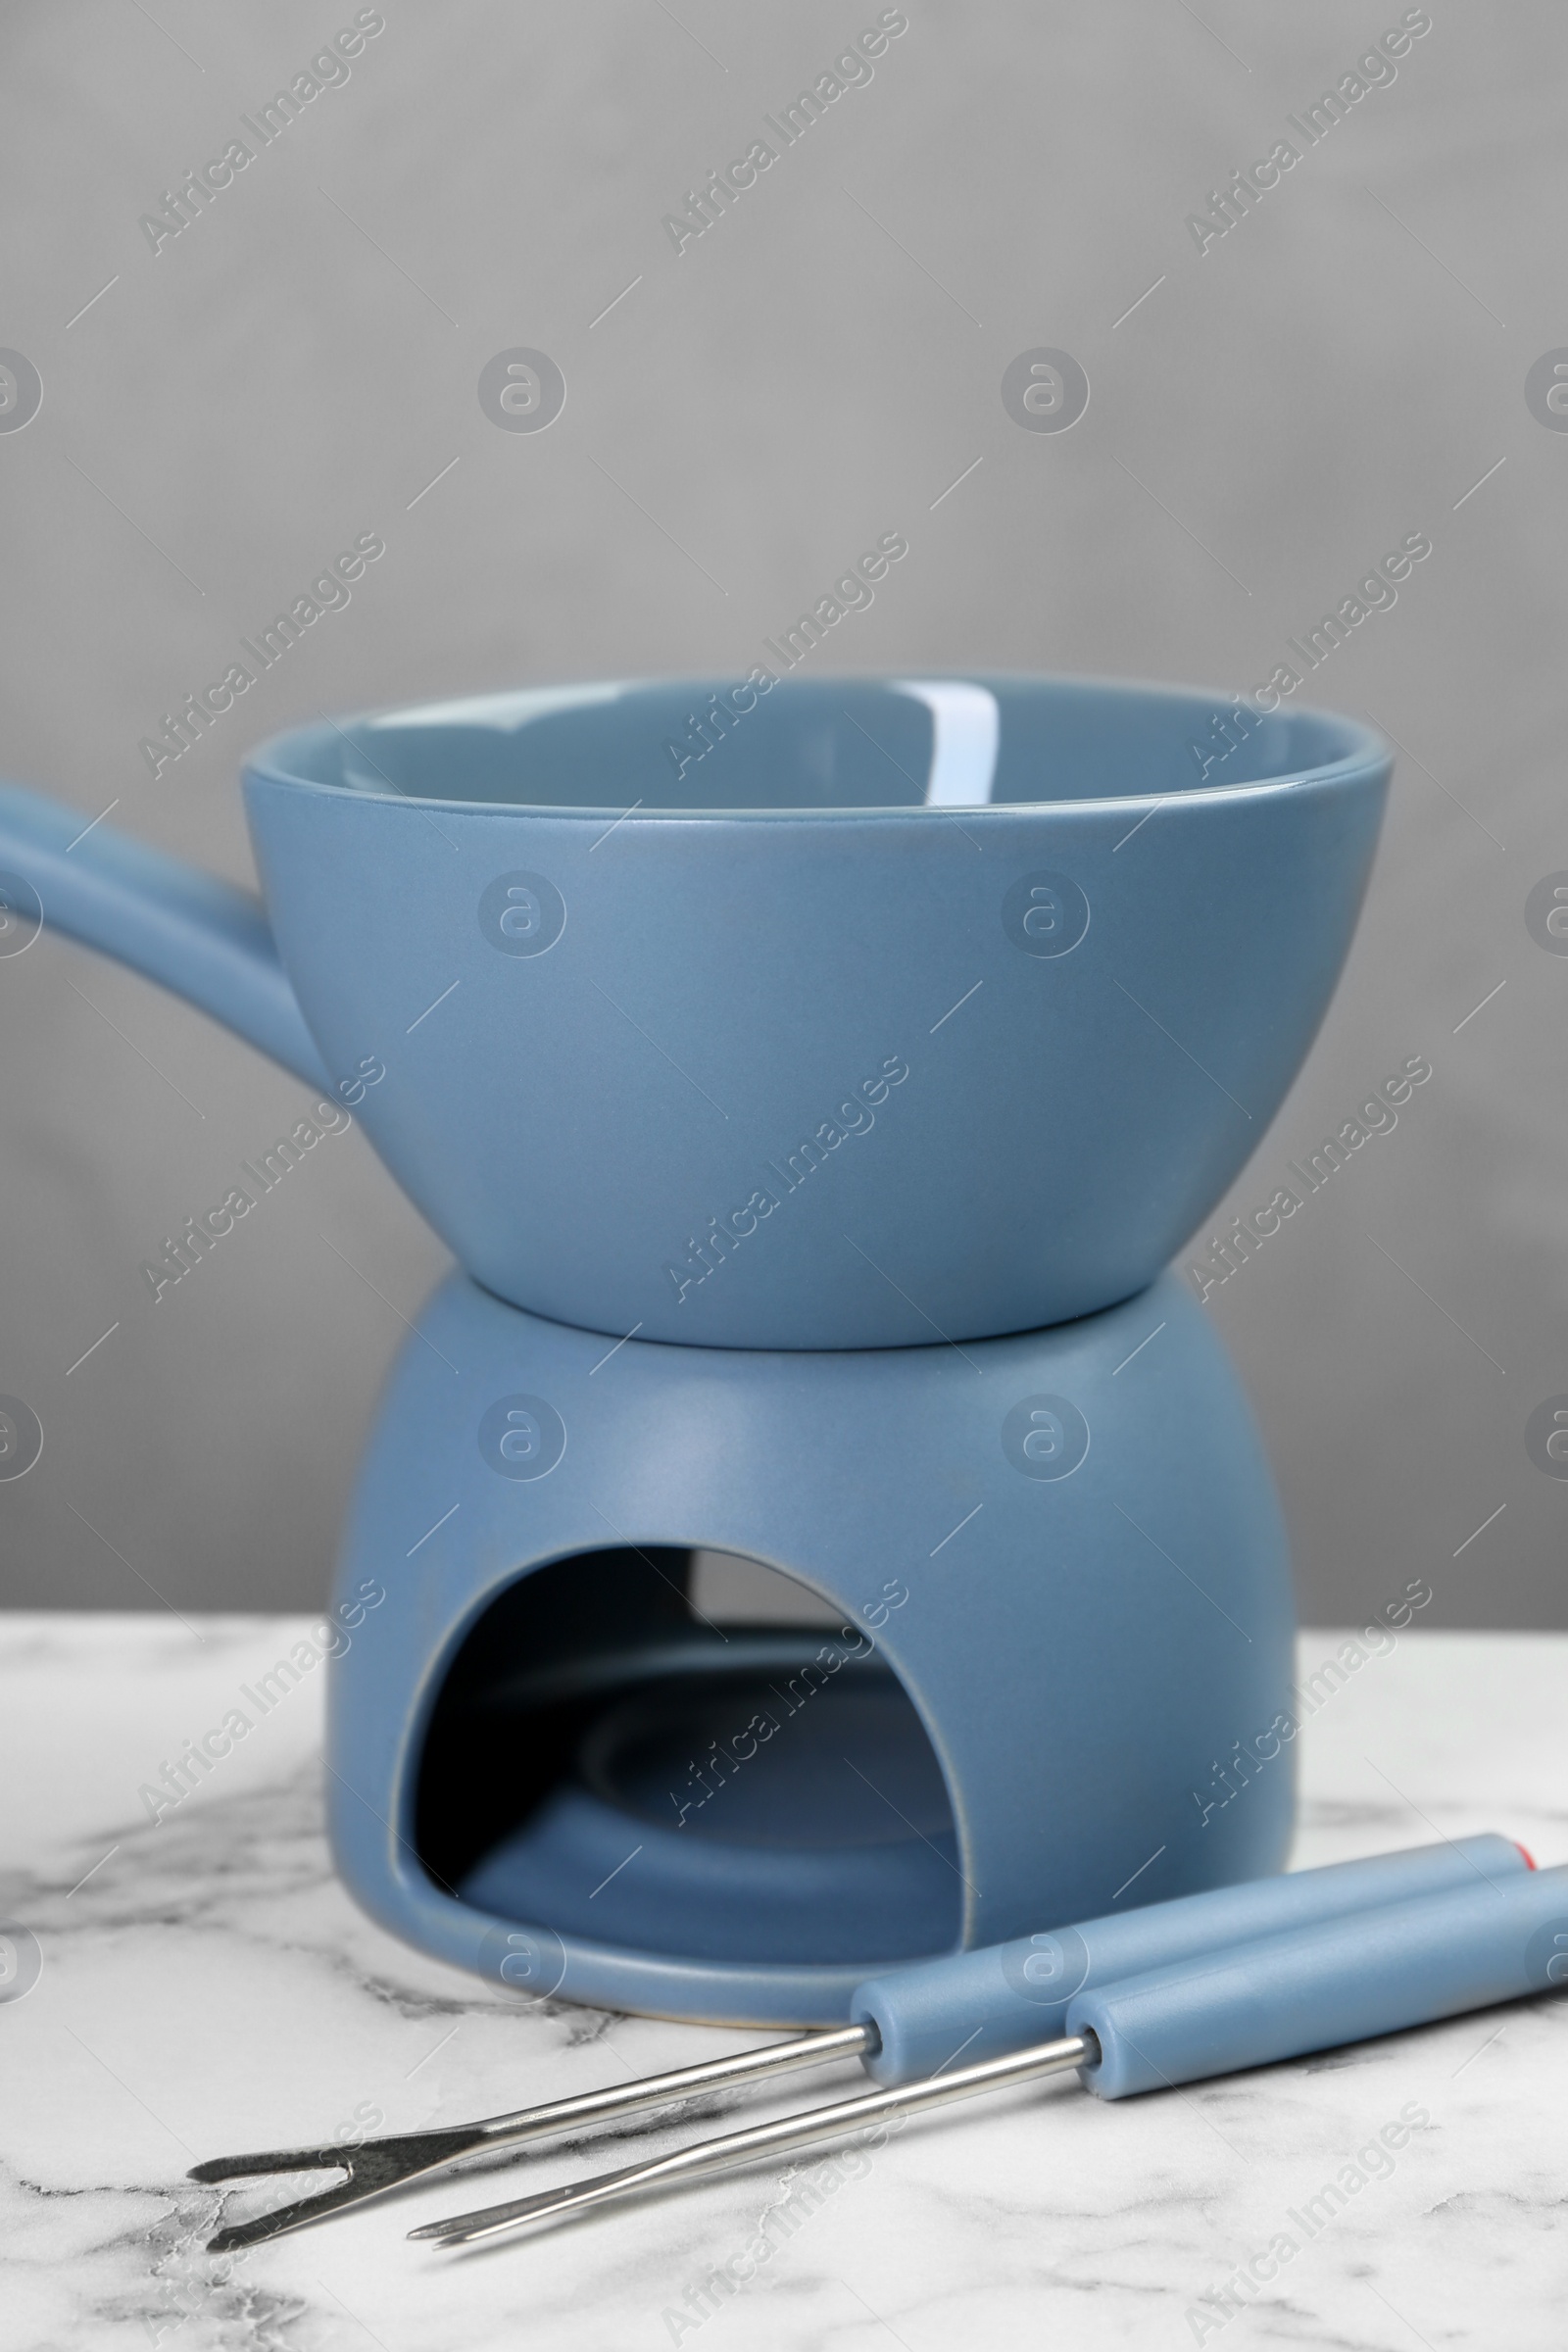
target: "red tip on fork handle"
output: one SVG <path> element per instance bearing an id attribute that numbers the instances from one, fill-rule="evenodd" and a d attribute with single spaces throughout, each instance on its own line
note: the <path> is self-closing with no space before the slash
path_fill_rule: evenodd
<path id="1" fill-rule="evenodd" d="M 1538 1866 L 1535 1859 L 1527 1847 L 1518 1839 L 1512 1841 L 1523 1857 L 1528 1870 L 1533 1871 L 1537 1870 Z"/>

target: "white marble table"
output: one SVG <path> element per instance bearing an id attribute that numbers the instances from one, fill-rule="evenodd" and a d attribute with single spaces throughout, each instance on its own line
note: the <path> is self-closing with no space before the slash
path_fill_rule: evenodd
<path id="1" fill-rule="evenodd" d="M 619 2162 L 626 2139 L 536 2154 L 526 2171 L 436 2183 L 233 2260 L 204 2255 L 220 2200 L 180 2178 L 192 2160 L 243 2148 L 454 2121 L 742 2046 L 752 2036 L 572 2009 L 519 2013 L 464 1977 L 401 1946 L 359 1914 L 334 1880 L 320 1832 L 320 1681 L 308 1677 L 181 1806 L 153 1825 L 136 1792 L 277 1653 L 283 1620 L 55 1616 L 0 1617 L 0 1732 L 5 1808 L 0 1912 L 36 1936 L 42 1971 L 26 1998 L 0 2004 L 0 2344 L 9 2352 L 144 2344 L 190 2352 L 256 2346 L 282 2352 L 617 2352 L 698 2342 L 705 2352 L 829 2346 L 851 2352 L 1192 2345 L 1558 2352 L 1568 2335 L 1568 1998 L 1547 1999 L 1119 2108 L 1054 2082 L 919 2120 L 873 2157 L 814 2178 L 827 2194 L 768 2264 L 715 2304 L 703 2280 L 747 2246 L 781 2176 L 763 2169 L 576 2222 L 533 2240 L 456 2258 L 405 2242 L 412 2224 Z M 1305 1731 L 1299 1865 L 1494 1827 L 1523 1838 L 1544 1864 L 1568 1860 L 1568 1638 L 1408 1633 L 1322 1706 Z M 1429 2118 L 1311 2238 L 1291 2218 L 1404 2110 Z M 1283 2231 L 1298 2250 L 1226 2319 L 1202 2303 Z M 1336 1636 L 1302 1637 L 1303 1673 L 1333 1652 Z M 814 2078 L 827 2097 L 859 2082 L 854 2071 Z M 664 2124 L 631 2144 L 662 2149 L 683 2135 Z"/>

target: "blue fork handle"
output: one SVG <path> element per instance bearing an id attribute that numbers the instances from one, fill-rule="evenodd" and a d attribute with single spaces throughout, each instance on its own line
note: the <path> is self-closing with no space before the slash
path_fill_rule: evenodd
<path id="1" fill-rule="evenodd" d="M 1118 2098 L 1336 2047 L 1558 1987 L 1568 1982 L 1568 1867 L 1527 1875 L 1474 1877 L 1468 1886 L 1300 1929 L 1085 1992 L 1069 2005 L 1068 2032 L 1093 2034 L 1101 2056 L 1081 2070 L 1083 2083 L 1104 2098 Z"/>
<path id="2" fill-rule="evenodd" d="M 1277 1932 L 1458 1886 L 1524 1875 L 1531 1865 L 1522 1848 L 1501 1836 L 1488 1834 L 1222 1887 L 894 1971 L 857 1988 L 850 2020 L 875 2026 L 881 2048 L 864 2062 L 874 2081 L 891 2085 L 918 2079 L 950 2065 L 961 2047 L 966 2066 L 1065 2034 L 1069 2004 L 1079 1991 Z"/>
<path id="3" fill-rule="evenodd" d="M 96 825 L 62 804 L 15 786 L 0 785 L 0 908 L 13 917 L 42 916 L 43 925 L 106 954 L 169 988 L 223 1023 L 324 1095 L 332 1093 L 332 1084 L 282 968 L 265 911 L 256 897 L 112 830 Z"/>

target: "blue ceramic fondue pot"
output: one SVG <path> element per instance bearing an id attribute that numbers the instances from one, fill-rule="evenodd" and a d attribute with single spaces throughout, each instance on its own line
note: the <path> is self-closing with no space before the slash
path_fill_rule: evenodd
<path id="1" fill-rule="evenodd" d="M 1253 1421 L 1209 1318 L 1177 1275 L 1101 1315 L 1028 1335 L 883 1351 L 723 1351 L 606 1339 L 511 1309 L 456 1272 L 428 1299 L 394 1367 L 363 1464 L 337 1575 L 334 1620 L 347 1628 L 329 1682 L 326 1796 L 334 1854 L 347 1886 L 384 1926 L 514 1994 L 713 2019 L 838 2024 L 855 1986 L 886 1967 L 1273 1872 L 1284 1864 L 1294 1812 L 1293 1620 L 1284 1529 Z M 816 1623 L 730 1613 L 703 1592 L 697 1559 L 715 1550 L 781 1573 L 819 1604 Z"/>
<path id="2" fill-rule="evenodd" d="M 1264 1132 L 1308 1048 L 1345 957 L 1371 863 L 1391 763 L 1380 741 L 1349 720 L 1298 710 L 1266 716 L 1198 692 L 1030 677 L 780 680 L 539 688 L 309 726 L 269 743 L 246 763 L 244 790 L 266 905 L 16 789 L 0 793 L 0 898 L 12 922 L 43 921 L 170 984 L 310 1081 L 349 1101 L 384 1161 L 473 1278 L 514 1306 L 616 1337 L 766 1350 L 885 1348 L 1028 1331 L 1099 1310 L 1146 1287 L 1223 1195 Z"/>

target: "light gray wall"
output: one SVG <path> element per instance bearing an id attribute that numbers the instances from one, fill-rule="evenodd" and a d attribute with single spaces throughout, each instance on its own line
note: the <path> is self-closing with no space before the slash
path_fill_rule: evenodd
<path id="1" fill-rule="evenodd" d="M 1308 1616 L 1342 1622 L 1426 1576 L 1434 1624 L 1565 1623 L 1567 1488 L 1526 1454 L 1530 1411 L 1568 1386 L 1568 963 L 1526 934 L 1526 893 L 1568 859 L 1558 711 L 1568 583 L 1568 441 L 1526 408 L 1529 365 L 1566 341 L 1562 108 L 1568 22 L 1554 0 L 1492 11 L 1432 0 L 1432 30 L 1234 229 L 1200 253 L 1185 218 L 1404 13 L 1373 2 L 908 3 L 909 29 L 713 229 L 676 255 L 661 218 L 879 14 L 816 0 L 770 12 L 741 0 L 606 0 L 568 9 L 386 2 L 384 32 L 201 217 L 154 255 L 137 220 L 317 52 L 353 5 L 12 0 L 0 28 L 0 337 L 41 371 L 42 411 L 0 444 L 5 770 L 235 879 L 252 875 L 234 776 L 246 742 L 308 712 L 520 680 L 741 667 L 879 531 L 905 530 L 911 554 L 816 658 L 837 667 L 1054 667 L 1250 687 L 1405 533 L 1430 533 L 1434 553 L 1311 681 L 1313 699 L 1373 713 L 1407 748 L 1359 940 L 1316 1051 L 1230 1206 L 1247 1208 L 1408 1054 L 1435 1069 L 1403 1113 L 1208 1301 L 1255 1400 L 1283 1489 Z M 0 1390 L 27 1400 L 47 1433 L 36 1471 L 0 1489 L 5 1598 L 28 1604 L 302 1606 L 318 1598 L 378 1381 L 444 1256 L 355 1132 L 325 1143 L 223 1250 L 155 1308 L 136 1277 L 142 1255 L 302 1108 L 302 1089 L 181 1005 L 48 935 L 0 966 Z M 387 554 L 199 747 L 152 780 L 137 740 L 360 531 Z M 548 434 L 498 431 L 475 398 L 483 363 L 515 345 L 542 347 L 565 371 L 567 408 Z M 1032 346 L 1065 347 L 1089 372 L 1091 406 L 1070 433 L 1022 431 L 999 398 L 1004 366 Z"/>

